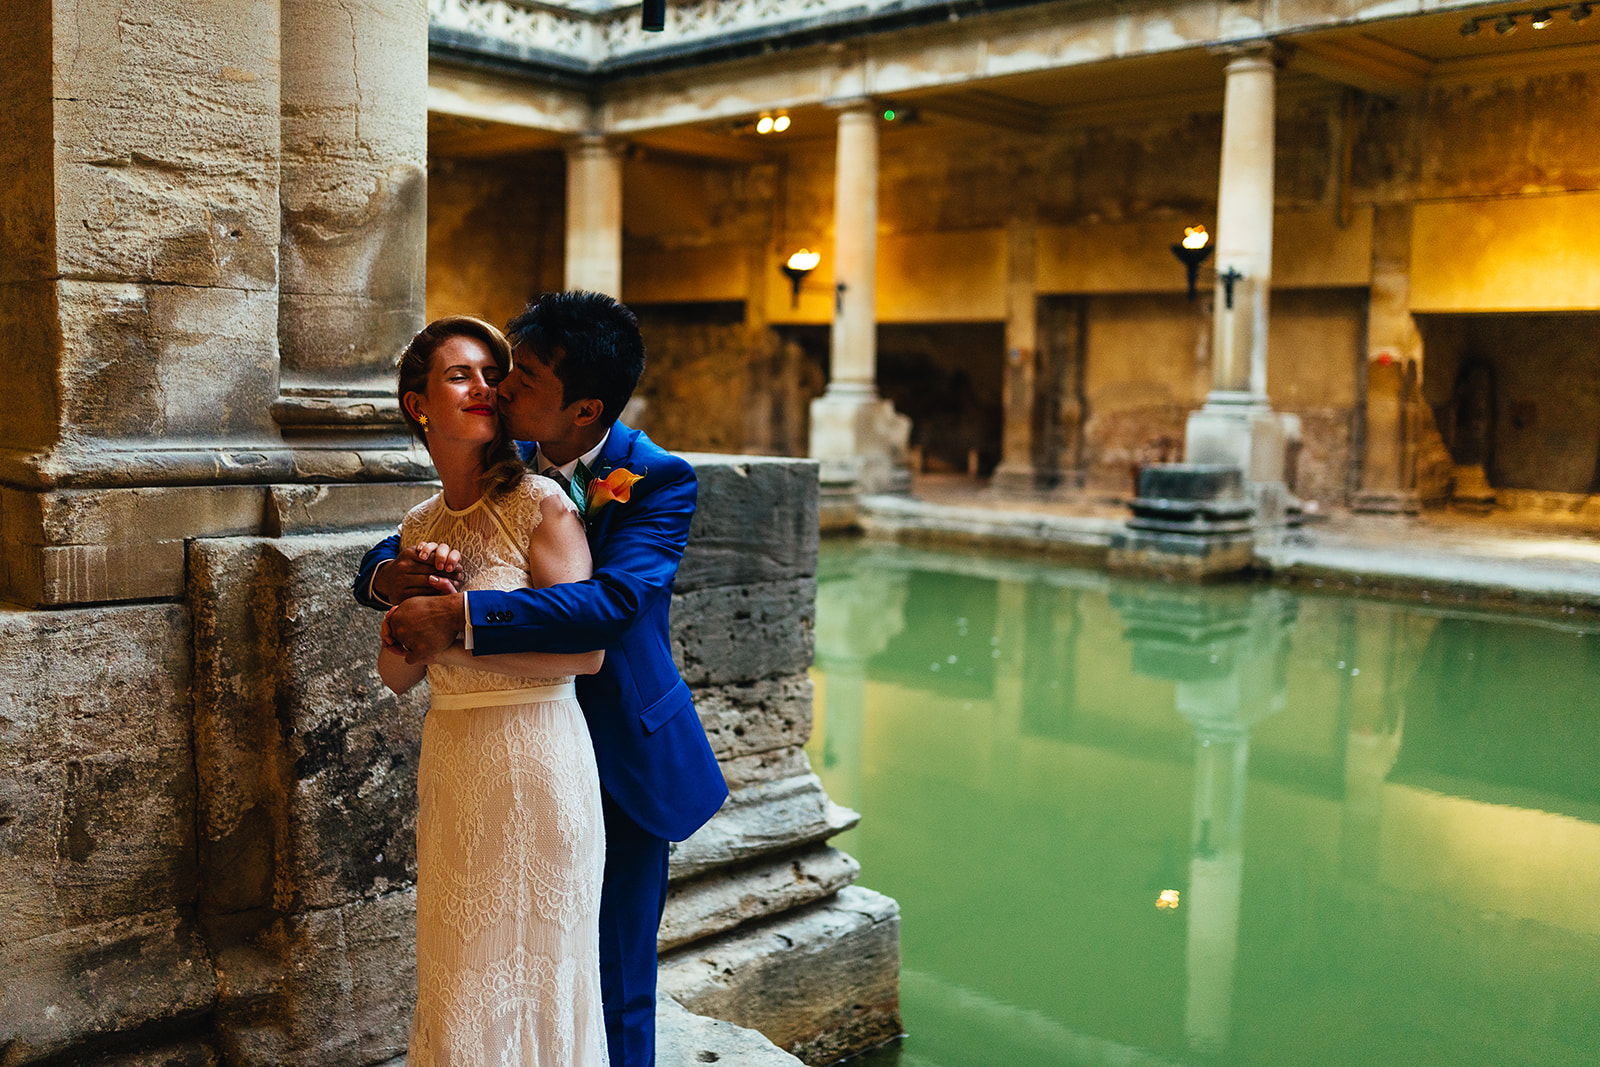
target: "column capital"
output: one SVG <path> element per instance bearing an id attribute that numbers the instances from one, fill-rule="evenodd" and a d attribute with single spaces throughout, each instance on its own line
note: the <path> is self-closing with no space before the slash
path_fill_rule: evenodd
<path id="1" fill-rule="evenodd" d="M 1209 48 L 1210 52 L 1226 61 L 1226 68 L 1230 73 L 1236 70 L 1261 69 L 1268 66 L 1273 69 L 1282 68 L 1293 48 L 1273 38 L 1259 38 L 1228 43 Z"/>
<path id="2" fill-rule="evenodd" d="M 584 133 L 572 136 L 563 142 L 563 150 L 568 156 L 579 155 L 597 155 L 602 154 L 621 155 L 631 144 L 626 140 L 612 135 L 597 133 Z"/>
<path id="3" fill-rule="evenodd" d="M 871 97 L 865 96 L 853 96 L 825 100 L 823 106 L 829 110 L 836 112 L 841 120 L 848 116 L 867 114 L 875 117 L 881 102 Z"/>

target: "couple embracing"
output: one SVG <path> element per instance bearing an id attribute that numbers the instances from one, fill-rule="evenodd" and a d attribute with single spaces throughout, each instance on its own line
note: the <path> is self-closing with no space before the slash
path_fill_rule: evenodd
<path id="1" fill-rule="evenodd" d="M 400 693 L 427 675 L 432 693 L 418 770 L 417 1005 L 411 1027 L 408 1066 L 514 1064 L 522 1067 L 647 1067 L 653 1062 L 657 932 L 667 891 L 668 842 L 687 838 L 722 805 L 727 788 L 669 650 L 668 620 L 672 586 L 697 498 L 693 468 L 616 420 L 643 371 L 644 349 L 635 318 L 623 305 L 598 293 L 545 294 L 501 332 L 479 320 L 457 316 L 430 323 L 400 357 L 399 390 L 404 417 L 426 444 L 444 490 L 406 515 L 399 532 L 368 552 L 355 583 L 357 600 L 385 609 L 378 671 Z"/>

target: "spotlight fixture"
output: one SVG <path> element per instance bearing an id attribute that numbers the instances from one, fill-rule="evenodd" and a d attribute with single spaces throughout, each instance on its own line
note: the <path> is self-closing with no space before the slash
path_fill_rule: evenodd
<path id="1" fill-rule="evenodd" d="M 1542 9 L 1532 13 L 1530 20 L 1530 25 L 1536 30 L 1541 30 L 1547 27 L 1554 21 L 1554 17 L 1548 9 Z"/>
<path id="2" fill-rule="evenodd" d="M 1468 18 L 1461 26 L 1459 32 L 1462 37 L 1469 37 L 1476 36 L 1480 30 L 1479 20 L 1475 18 Z"/>
<path id="3" fill-rule="evenodd" d="M 1201 224 L 1185 228 L 1183 241 L 1171 245 L 1171 252 L 1185 265 L 1187 282 L 1187 295 L 1189 300 L 1193 301 L 1197 294 L 1197 282 L 1200 265 L 1214 252 L 1210 242 L 1210 236 Z"/>
<path id="4" fill-rule="evenodd" d="M 1572 22 L 1576 24 L 1581 23 L 1588 19 L 1592 13 L 1592 8 L 1590 3 L 1579 3 L 1572 6 L 1569 10 L 1569 15 Z"/>
<path id="5" fill-rule="evenodd" d="M 803 248 L 790 256 L 786 263 L 779 268 L 790 280 L 792 291 L 792 307 L 798 308 L 801 285 L 806 276 L 820 264 L 820 254 Z"/>
<path id="6" fill-rule="evenodd" d="M 1510 14 L 1502 14 L 1496 22 L 1494 27 L 1497 34 L 1504 36 L 1508 36 L 1515 32 L 1517 25 L 1516 19 Z"/>
<path id="7" fill-rule="evenodd" d="M 756 132 L 763 135 L 771 133 L 774 129 L 775 121 L 773 117 L 769 115 L 762 115 L 759 119 L 756 125 Z"/>
<path id="8" fill-rule="evenodd" d="M 790 117 L 785 114 L 780 113 L 774 120 L 773 125 L 773 132 L 781 133 L 787 130 L 791 123 Z"/>

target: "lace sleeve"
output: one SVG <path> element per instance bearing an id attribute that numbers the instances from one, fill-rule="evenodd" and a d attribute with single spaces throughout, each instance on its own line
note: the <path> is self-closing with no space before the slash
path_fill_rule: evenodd
<path id="1" fill-rule="evenodd" d="M 542 521 L 542 505 L 545 499 L 553 497 L 570 512 L 577 514 L 577 505 L 560 485 L 551 478 L 529 473 L 519 487 L 520 520 L 515 529 L 525 552 L 532 558 L 532 535 Z"/>

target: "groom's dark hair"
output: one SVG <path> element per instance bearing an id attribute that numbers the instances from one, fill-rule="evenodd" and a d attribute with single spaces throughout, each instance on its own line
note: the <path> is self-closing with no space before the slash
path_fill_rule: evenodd
<path id="1" fill-rule="evenodd" d="M 614 298 L 597 292 L 574 290 L 544 293 L 508 324 L 506 335 L 515 348 L 525 348 L 549 368 L 563 385 L 563 405 L 593 398 L 603 403 L 602 421 L 608 425 L 616 420 L 631 396 L 643 372 L 646 354 L 635 314 Z"/>

